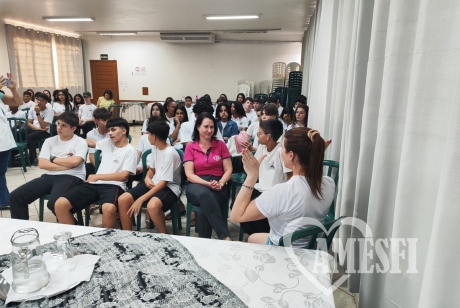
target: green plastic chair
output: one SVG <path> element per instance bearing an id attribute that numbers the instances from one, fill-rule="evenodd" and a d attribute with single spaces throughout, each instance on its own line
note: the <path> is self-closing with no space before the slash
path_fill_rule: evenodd
<path id="1" fill-rule="evenodd" d="M 57 123 L 56 125 L 57 118 L 55 115 L 52 122 L 50 125 L 49 134 L 50 132 L 50 137 L 57 135 Z M 43 138 L 37 141 L 38 147 L 40 151 L 42 147 L 43 146 L 44 142 L 48 137 L 47 138 Z"/>
<path id="2" fill-rule="evenodd" d="M 232 161 L 233 171 L 231 179 L 229 182 L 229 184 L 231 191 L 231 198 L 232 202 L 231 205 L 233 206 L 234 203 L 236 198 L 236 193 L 237 187 L 241 187 L 245 180 L 247 176 L 247 175 L 244 170 L 241 156 L 235 156 L 237 157 L 232 157 Z"/>
<path id="3" fill-rule="evenodd" d="M 171 207 L 171 211 L 173 230 L 173 235 L 178 235 L 178 230 L 182 230 L 182 225 L 180 213 L 179 208 L 179 198 Z M 142 154 L 143 177 L 145 179 L 147 172 L 147 157 L 151 152 L 151 148 Z M 137 220 L 136 225 L 137 231 L 140 231 L 141 225 L 141 212 L 139 212 L 136 219 Z M 183 159 L 184 153 L 180 150 L 176 149 L 182 161 L 181 166 L 181 174 L 183 169 Z M 143 203 L 142 208 L 147 208 L 148 201 Z"/>
<path id="4" fill-rule="evenodd" d="M 14 139 L 16 143 L 16 147 L 11 149 L 19 152 L 22 167 L 24 172 L 28 172 L 27 171 L 26 165 L 31 166 L 30 159 L 28 154 L 27 137 L 27 125 L 28 121 L 23 118 L 17 118 L 13 117 L 7 119 L 10 125 L 11 126 L 15 127 L 11 129 Z M 12 161 L 10 159 L 10 167 Z"/>
<path id="5" fill-rule="evenodd" d="M 257 97 L 259 98 L 262 105 L 266 103 L 268 100 L 268 96 L 267 94 L 259 93 L 260 94 L 255 94 L 254 98 L 258 98 Z"/>
<path id="6" fill-rule="evenodd" d="M 82 211 L 77 212 L 77 219 L 78 225 L 83 226 L 89 226 L 90 215 L 89 211 L 89 207 L 88 207 L 84 209 L 85 211 L 85 220 L 83 220 Z M 44 202 L 45 200 L 49 200 L 49 194 L 40 197 L 39 202 L 39 221 L 43 222 L 44 210 Z"/>
<path id="7" fill-rule="evenodd" d="M 317 242 L 318 238 L 326 238 L 326 244 L 325 250 L 327 251 L 330 247 L 335 234 L 338 229 L 342 224 L 342 220 L 347 217 L 343 216 L 335 220 L 325 223 L 324 224 L 325 229 L 329 231 L 329 234 L 325 234 L 322 228 L 316 226 L 296 231 L 290 234 L 283 236 L 279 241 L 278 246 L 284 246 L 285 239 L 291 236 L 291 243 L 294 243 L 296 240 L 310 237 L 309 241 L 304 246 L 296 248 L 315 249 L 320 249 L 324 250 L 324 247 L 318 247 Z M 332 229 L 331 228 L 336 222 L 340 222 Z"/>
<path id="8" fill-rule="evenodd" d="M 187 202 L 187 209 L 186 214 L 187 218 L 186 223 L 186 236 L 190 236 L 190 231 L 191 225 L 190 227 L 191 219 L 191 213 L 193 212 L 198 213 L 201 209 L 199 205 L 195 205 L 190 202 Z M 229 201 L 222 206 L 221 207 L 221 211 L 222 215 L 224 218 L 228 218 L 229 206 Z M 197 224 L 197 216 L 195 220 Z"/>
<path id="9" fill-rule="evenodd" d="M 335 186 L 336 192 L 338 188 L 339 170 L 340 165 L 339 162 L 331 160 L 324 160 L 323 162 L 323 166 L 328 168 L 327 169 L 327 176 L 332 177 L 335 183 Z M 334 220 L 335 218 L 335 195 L 331 205 L 328 213 L 325 219 L 326 224 L 327 223 Z"/>

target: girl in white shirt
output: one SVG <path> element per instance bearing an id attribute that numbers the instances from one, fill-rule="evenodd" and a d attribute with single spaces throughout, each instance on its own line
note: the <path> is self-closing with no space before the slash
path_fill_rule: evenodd
<path id="1" fill-rule="evenodd" d="M 279 140 L 284 131 L 281 122 L 275 119 L 272 119 L 261 122 L 258 130 L 259 140 L 260 144 L 255 154 L 255 158 L 261 160 L 259 168 L 259 181 L 255 185 L 251 195 L 251 200 L 255 199 L 265 191 L 270 189 L 277 184 L 286 182 L 292 174 L 292 170 L 288 169 L 284 164 L 281 155 L 282 146 Z M 240 223 L 240 226 L 244 229 L 247 234 L 251 235 L 254 233 L 267 233 L 271 230 L 267 219 L 253 221 Z"/>
<path id="2" fill-rule="evenodd" d="M 237 123 L 239 131 L 243 130 L 246 131 L 249 125 L 248 124 L 248 120 L 242 104 L 241 103 L 237 101 L 238 102 L 232 102 L 231 104 L 232 120 Z"/>
<path id="3" fill-rule="evenodd" d="M 307 127 L 308 119 L 308 112 L 309 108 L 308 106 L 304 104 L 299 104 L 295 111 L 295 118 L 292 124 L 288 126 L 287 130 L 289 130 L 293 128 L 302 127 Z"/>
<path id="4" fill-rule="evenodd" d="M 66 111 L 74 111 L 74 105 L 70 101 L 66 91 L 64 90 L 59 90 L 57 95 L 59 100 L 59 102 L 53 105 L 53 110 L 56 117 Z"/>
<path id="5" fill-rule="evenodd" d="M 294 112 L 293 108 L 289 106 L 285 106 L 282 111 L 280 120 L 283 125 L 284 130 L 286 131 L 291 124 L 293 123 L 294 117 Z"/>
<path id="6" fill-rule="evenodd" d="M 166 116 L 164 108 L 162 104 L 157 102 L 158 103 L 154 103 L 151 108 L 151 117 L 153 116 L 157 116 L 161 117 L 164 121 L 168 121 L 166 120 Z M 147 128 L 149 120 L 150 119 L 146 119 L 143 123 L 143 125 L 141 131 L 142 134 L 147 134 Z"/>
<path id="7" fill-rule="evenodd" d="M 290 234 L 296 230 L 305 226 L 301 224 L 292 224 L 295 219 L 306 217 L 315 219 L 321 222 L 325 219 L 335 194 L 335 184 L 331 177 L 323 176 L 323 162 L 326 143 L 317 131 L 306 128 L 299 128 L 286 132 L 281 153 L 282 159 L 286 167 L 292 169 L 293 175 L 289 181 L 274 186 L 251 202 L 251 195 L 259 175 L 260 164 L 264 156 L 257 160 L 248 149 L 243 151 L 243 162 L 247 177 L 235 201 L 230 218 L 234 222 L 246 222 L 267 218 L 270 226 L 270 233 L 254 233 L 249 238 L 247 242 L 271 245 L 278 245 L 280 238 L 284 235 Z M 300 239 L 292 244 L 293 247 L 301 247 L 305 245 L 306 239 Z"/>

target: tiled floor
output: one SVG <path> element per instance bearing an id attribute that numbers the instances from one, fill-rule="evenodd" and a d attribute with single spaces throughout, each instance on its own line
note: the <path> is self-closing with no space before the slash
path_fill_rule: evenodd
<path id="1" fill-rule="evenodd" d="M 23 172 L 22 168 L 14 167 L 16 168 L 9 168 L 6 174 L 8 187 L 11 192 L 19 186 L 42 175 L 45 171 L 36 167 L 27 167 L 27 172 Z M 353 308 L 357 307 L 354 295 L 347 290 L 346 287 L 340 287 L 334 293 L 334 297 L 337 308 Z M 130 127 L 130 134 L 132 137 L 132 145 L 136 148 L 139 140 L 141 127 L 140 125 Z M 37 199 L 35 202 L 29 205 L 29 210 L 30 220 L 34 220 L 38 221 L 38 210 L 39 204 Z M 97 211 L 91 215 L 90 225 L 96 227 L 102 227 L 102 215 Z M 228 221 L 229 230 L 233 240 L 237 241 L 239 234 L 239 225 Z M 55 217 L 45 205 L 44 214 L 44 222 L 57 222 Z M 141 232 L 158 232 L 157 229 L 150 230 L 145 228 L 145 220 L 142 215 Z M 0 211 L 0 217 L 10 218 L 10 210 Z M 182 219 L 183 230 L 179 230 L 179 234 L 185 236 L 185 215 Z M 167 223 L 168 232 L 172 234 L 172 226 L 171 221 Z M 185 195 L 180 196 L 185 205 L 186 202 Z M 197 236 L 192 227 L 191 232 L 191 236 Z M 243 241 L 247 241 L 247 235 L 246 234 Z M 334 276 L 334 279 L 338 279 L 338 276 Z"/>

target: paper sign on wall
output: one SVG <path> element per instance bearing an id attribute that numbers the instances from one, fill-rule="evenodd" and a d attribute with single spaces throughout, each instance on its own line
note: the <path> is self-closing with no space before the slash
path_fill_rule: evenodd
<path id="1" fill-rule="evenodd" d="M 119 81 L 119 89 L 123 90 L 124 92 L 127 88 L 127 82 L 125 81 Z"/>
<path id="2" fill-rule="evenodd" d="M 136 67 L 134 73 L 135 75 L 142 76 L 147 76 L 146 69 L 145 67 Z"/>

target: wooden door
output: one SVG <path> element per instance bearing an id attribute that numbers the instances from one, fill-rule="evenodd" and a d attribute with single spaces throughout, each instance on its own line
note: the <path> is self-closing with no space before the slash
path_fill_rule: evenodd
<path id="1" fill-rule="evenodd" d="M 105 90 L 110 89 L 113 93 L 113 98 L 118 105 L 119 103 L 118 73 L 117 70 L 117 60 L 90 60 L 91 79 L 92 85 L 92 102 L 96 105 L 98 98 L 102 96 Z"/>

